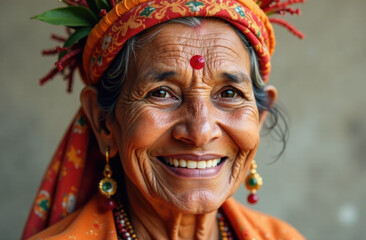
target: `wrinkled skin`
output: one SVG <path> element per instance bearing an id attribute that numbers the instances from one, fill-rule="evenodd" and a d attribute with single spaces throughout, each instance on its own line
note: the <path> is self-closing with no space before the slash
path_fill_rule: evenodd
<path id="1" fill-rule="evenodd" d="M 242 182 L 258 147 L 260 127 L 266 114 L 258 112 L 250 79 L 250 63 L 248 53 L 233 29 L 225 23 L 217 20 L 206 20 L 201 26 L 194 29 L 180 24 L 169 24 L 163 27 L 156 37 L 143 48 L 137 51 L 136 59 L 121 92 L 114 116 L 108 117 L 104 127 L 99 120 L 102 113 L 97 103 L 97 92 L 91 87 L 86 87 L 81 95 L 82 104 L 91 124 L 103 153 L 106 146 L 110 146 L 112 155 L 119 154 L 126 177 L 126 184 L 133 224 L 140 239 L 219 239 L 216 218 L 216 211 L 226 199 L 233 195 Z M 226 160 L 221 163 L 219 170 L 209 174 L 204 174 L 207 169 L 190 176 L 177 174 L 158 159 L 177 154 L 184 154 L 190 156 L 201 156 L 216 155 Z M 195 70 L 191 67 L 189 61 L 193 55 L 202 55 L 206 62 L 203 69 Z M 268 87 L 268 94 L 275 100 L 276 93 L 274 88 Z"/>

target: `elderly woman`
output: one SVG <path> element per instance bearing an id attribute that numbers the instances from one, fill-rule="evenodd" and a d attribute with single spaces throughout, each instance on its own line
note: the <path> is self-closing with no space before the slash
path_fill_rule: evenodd
<path id="1" fill-rule="evenodd" d="M 73 71 L 78 68 L 86 85 L 81 94 L 82 107 L 63 139 L 47 171 L 38 193 L 23 235 L 23 239 L 137 239 L 304 239 L 299 233 L 284 222 L 244 207 L 231 198 L 243 181 L 251 193 L 247 200 L 254 204 L 258 199 L 256 193 L 263 181 L 256 171 L 255 156 L 259 142 L 259 134 L 268 113 L 276 114 L 277 110 L 273 107 L 277 97 L 276 89 L 266 84 L 270 70 L 269 56 L 273 53 L 275 41 L 272 26 L 266 14 L 286 12 L 295 13 L 288 5 L 299 1 L 280 2 L 275 1 L 231 0 L 174 1 L 164 0 L 89 1 L 65 1 L 70 7 L 52 10 L 35 17 L 46 22 L 65 25 L 75 29 L 65 43 L 65 47 L 43 52 L 49 54 L 58 52 L 60 56 L 55 68 L 40 83 L 44 83 L 60 71 L 71 84 Z M 299 35 L 297 31 L 281 20 L 273 18 L 272 22 L 280 23 Z M 63 39 L 53 35 L 58 41 Z"/>

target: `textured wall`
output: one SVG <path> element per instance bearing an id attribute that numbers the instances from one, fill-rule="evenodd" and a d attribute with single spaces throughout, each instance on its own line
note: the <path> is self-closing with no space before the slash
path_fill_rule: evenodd
<path id="1" fill-rule="evenodd" d="M 356 240 L 365 239 L 364 227 L 366 220 L 366 157 L 366 108 L 365 87 L 366 49 L 364 45 L 366 39 L 365 16 L 366 0 L 325 0 L 319 1 L 309 0 L 302 8 L 303 16 L 290 18 L 292 22 L 306 33 L 306 39 L 302 41 L 295 39 L 284 30 L 277 27 L 278 46 L 273 61 L 273 73 L 270 82 L 278 88 L 280 95 L 280 101 L 291 117 L 289 143 L 286 151 L 279 161 L 271 163 L 280 146 L 269 137 L 264 137 L 257 157 L 258 169 L 264 180 L 264 185 L 259 194 L 261 199 L 255 208 L 286 220 L 291 223 L 310 239 L 343 239 Z M 79 105 L 78 94 L 81 88 L 81 83 L 76 86 L 73 94 L 65 94 L 66 85 L 58 78 L 41 88 L 37 84 L 39 77 L 46 73 L 52 65 L 54 58 L 40 58 L 40 49 L 55 46 L 48 38 L 51 32 L 62 32 L 63 28 L 55 28 L 39 22 L 29 20 L 29 17 L 48 9 L 58 6 L 58 1 L 2 1 L 0 11 L 0 26 L 1 30 L 0 47 L 0 119 L 1 123 L 0 136 L 0 233 L 1 239 L 18 239 L 42 175 L 66 127 Z M 236 197 L 245 201 L 246 193 L 242 187 Z"/>

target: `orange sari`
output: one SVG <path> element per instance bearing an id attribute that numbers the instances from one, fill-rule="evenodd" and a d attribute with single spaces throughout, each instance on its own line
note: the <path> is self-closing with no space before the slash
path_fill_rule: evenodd
<path id="1" fill-rule="evenodd" d="M 100 201 L 97 199 L 101 196 L 96 195 L 82 208 L 62 220 L 30 238 L 32 240 L 38 240 L 43 239 L 52 240 L 75 239 L 104 240 L 117 240 L 117 233 L 112 210 L 101 212 L 99 209 Z M 301 240 L 306 239 L 291 226 L 284 222 L 275 218 L 249 209 L 243 206 L 231 197 L 221 206 L 235 232 L 239 240 L 257 240 L 261 239 L 276 240 Z"/>

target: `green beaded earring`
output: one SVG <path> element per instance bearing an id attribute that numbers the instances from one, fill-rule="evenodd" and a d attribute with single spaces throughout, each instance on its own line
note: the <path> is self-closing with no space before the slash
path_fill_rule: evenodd
<path id="1" fill-rule="evenodd" d="M 251 163 L 250 171 L 248 176 L 246 177 L 245 181 L 245 185 L 247 189 L 251 192 L 248 196 L 247 200 L 250 204 L 254 204 L 257 203 L 258 199 L 258 196 L 256 195 L 256 191 L 260 189 L 263 183 L 262 179 L 258 173 L 256 172 L 257 166 L 257 165 L 254 159 L 253 160 Z"/>
<path id="2" fill-rule="evenodd" d="M 103 173 L 104 177 L 99 183 L 99 192 L 106 197 L 106 200 L 104 204 L 107 209 L 114 209 L 116 205 L 115 201 L 111 198 L 116 192 L 117 190 L 117 185 L 116 181 L 112 178 L 112 172 L 111 168 L 109 164 L 109 147 L 107 147 L 105 157 L 106 155 L 106 164 Z"/>

